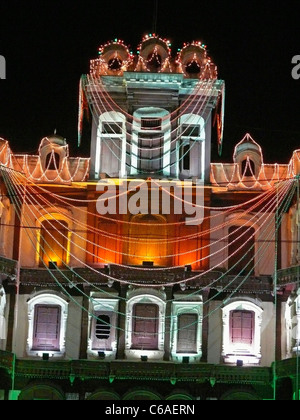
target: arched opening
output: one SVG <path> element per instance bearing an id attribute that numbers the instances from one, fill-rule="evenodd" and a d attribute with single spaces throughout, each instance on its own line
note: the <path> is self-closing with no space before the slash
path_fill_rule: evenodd
<path id="1" fill-rule="evenodd" d="M 186 73 L 191 76 L 198 76 L 201 71 L 201 65 L 197 60 L 193 59 L 193 60 L 187 63 L 186 66 Z"/>
<path id="2" fill-rule="evenodd" d="M 124 395 L 123 400 L 160 400 L 162 399 L 158 394 L 153 392 L 149 390 L 145 390 L 142 389 L 138 390 L 133 390 Z"/>
<path id="3" fill-rule="evenodd" d="M 241 170 L 241 172 L 242 176 L 249 177 L 255 176 L 255 164 L 253 160 L 250 159 L 246 159 L 242 161 Z"/>
<path id="4" fill-rule="evenodd" d="M 46 170 L 59 170 L 60 164 L 60 156 L 59 154 L 52 151 L 52 152 L 47 155 L 46 158 Z"/>
<path id="5" fill-rule="evenodd" d="M 168 258 L 166 257 L 168 253 L 167 238 L 167 227 L 165 224 L 165 218 L 157 215 L 137 215 L 132 218 L 132 223 L 129 229 L 129 240 L 127 262 L 128 265 L 142 265 L 146 262 L 150 262 L 157 266 L 168 266 Z"/>
<path id="6" fill-rule="evenodd" d="M 65 398 L 62 392 L 54 386 L 48 385 L 39 384 L 35 384 L 33 385 L 29 385 L 28 387 L 24 388 L 20 394 L 18 399 L 21 400 L 65 400 Z"/>
<path id="7" fill-rule="evenodd" d="M 122 66 L 122 60 L 116 56 L 109 60 L 108 65 L 109 70 L 116 71 L 117 71 L 121 70 Z"/>
<path id="8" fill-rule="evenodd" d="M 41 267 L 48 266 L 46 267 L 54 268 L 54 266 L 63 267 L 68 261 L 68 235 L 69 231 L 67 222 L 60 220 L 44 220 L 41 225 L 40 232 L 40 241 L 39 246 L 40 250 L 39 261 Z"/>
<path id="9" fill-rule="evenodd" d="M 162 63 L 162 58 L 160 54 L 158 52 L 156 47 L 148 56 L 147 59 L 148 69 L 149 67 L 150 72 L 157 72 L 161 69 Z"/>

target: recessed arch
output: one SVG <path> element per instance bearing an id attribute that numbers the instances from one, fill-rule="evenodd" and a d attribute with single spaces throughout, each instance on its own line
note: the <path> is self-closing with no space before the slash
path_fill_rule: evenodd
<path id="1" fill-rule="evenodd" d="M 162 400 L 162 397 L 157 393 L 151 390 L 143 389 L 137 389 L 135 390 L 131 390 L 123 396 L 123 400 Z"/>
<path id="2" fill-rule="evenodd" d="M 65 400 L 65 396 L 61 389 L 60 389 L 54 385 L 42 384 L 30 384 L 22 390 L 18 398 L 18 400 Z"/>

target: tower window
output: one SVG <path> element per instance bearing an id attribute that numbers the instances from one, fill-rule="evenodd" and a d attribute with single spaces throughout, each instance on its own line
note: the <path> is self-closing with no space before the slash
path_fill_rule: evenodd
<path id="1" fill-rule="evenodd" d="M 188 144 L 186 144 L 181 146 L 181 151 L 180 158 L 182 170 L 190 170 L 190 145 Z"/>
<path id="2" fill-rule="evenodd" d="M 102 134 L 113 134 L 111 135 L 118 134 L 118 135 L 122 134 L 122 123 L 112 122 L 104 122 L 102 125 Z"/>
<path id="3" fill-rule="evenodd" d="M 161 130 L 162 120 L 159 118 L 142 118 L 141 121 L 141 129 L 144 130 L 156 130 L 160 131 Z"/>
<path id="4" fill-rule="evenodd" d="M 187 124 L 183 124 L 182 127 L 182 136 L 187 137 L 199 137 L 200 135 L 200 127 L 199 125 Z"/>

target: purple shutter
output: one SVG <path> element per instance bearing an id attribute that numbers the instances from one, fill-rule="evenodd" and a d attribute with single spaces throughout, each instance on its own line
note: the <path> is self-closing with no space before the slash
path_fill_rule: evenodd
<path id="1" fill-rule="evenodd" d="M 132 349 L 157 350 L 158 348 L 158 336 L 159 314 L 159 309 L 157 305 L 153 304 L 135 304 L 133 310 L 133 321 L 132 344 Z"/>
<path id="2" fill-rule="evenodd" d="M 178 316 L 178 321 L 177 344 L 177 353 L 197 353 L 197 336 L 198 314 L 182 314 Z"/>
<path id="3" fill-rule="evenodd" d="M 33 343 L 33 350 L 40 350 L 59 351 L 60 349 L 59 343 L 60 337 L 60 330 L 61 310 L 61 306 L 47 305 L 36 305 L 35 308 L 34 322 Z"/>
<path id="4" fill-rule="evenodd" d="M 230 329 L 231 339 L 232 343 L 237 344 L 242 344 L 251 345 L 253 341 L 254 333 L 254 324 L 255 316 L 254 312 L 250 311 L 241 311 L 237 310 L 231 312 L 230 321 Z"/>

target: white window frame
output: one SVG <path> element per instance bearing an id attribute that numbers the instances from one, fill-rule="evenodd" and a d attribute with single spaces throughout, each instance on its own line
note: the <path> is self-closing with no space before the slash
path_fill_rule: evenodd
<path id="1" fill-rule="evenodd" d="M 28 331 L 27 346 L 26 351 L 28 356 L 35 357 L 42 357 L 44 353 L 48 353 L 50 358 L 60 358 L 65 355 L 66 347 L 66 333 L 68 313 L 68 303 L 65 299 L 60 296 L 50 293 L 44 293 L 35 296 L 27 302 L 28 306 Z M 60 334 L 59 351 L 40 350 L 33 350 L 33 343 L 34 323 L 35 309 L 36 305 L 55 305 L 61 307 Z"/>
<path id="2" fill-rule="evenodd" d="M 253 302 L 241 300 L 237 300 L 228 304 L 222 308 L 223 336 L 222 351 L 222 356 L 225 363 L 232 364 L 237 364 L 237 361 L 241 360 L 244 365 L 256 365 L 260 363 L 261 357 L 261 330 L 263 309 Z M 238 347 L 237 344 L 231 342 L 230 331 L 230 313 L 233 311 L 249 311 L 254 312 L 254 335 L 252 344 L 250 345 L 243 344 Z"/>
<path id="3" fill-rule="evenodd" d="M 201 360 L 202 354 L 202 336 L 203 314 L 203 303 L 202 298 L 200 295 L 197 300 L 191 301 L 174 301 L 172 304 L 172 314 L 171 329 L 172 333 L 171 346 L 171 356 L 174 361 L 182 363 L 184 357 L 189 357 L 189 362 L 197 362 Z M 196 347 L 197 351 L 195 355 L 195 353 L 177 353 L 178 331 L 178 320 L 180 315 L 184 315 L 187 314 L 196 314 L 198 318 L 197 327 L 197 342 Z"/>
<path id="4" fill-rule="evenodd" d="M 118 313 L 119 307 L 119 299 L 94 298 L 92 297 L 90 301 L 90 305 L 88 327 L 89 334 L 88 341 L 88 345 L 87 352 L 88 358 L 98 358 L 98 351 L 105 353 L 105 359 L 112 360 L 116 358 L 118 337 L 117 330 Z M 114 334 L 113 333 L 112 329 L 115 328 L 114 337 L 112 341 L 110 350 L 101 350 L 93 349 L 93 339 L 92 335 L 93 333 L 92 329 L 94 324 L 93 321 L 94 316 L 93 315 L 97 312 L 111 313 L 111 322 L 112 326 L 110 334 Z"/>
<path id="5" fill-rule="evenodd" d="M 149 292 L 145 290 L 143 291 L 139 290 L 133 293 L 135 295 L 128 299 L 126 310 L 126 320 L 125 343 L 125 354 L 127 359 L 135 360 L 139 359 L 143 356 L 147 356 L 149 360 L 162 360 L 164 355 L 165 327 L 165 313 L 166 307 L 165 296 L 164 294 L 154 290 Z M 133 309 L 135 304 L 153 304 L 158 306 L 159 310 L 158 337 L 158 350 L 151 350 L 131 349 L 132 341 Z"/>
<path id="6" fill-rule="evenodd" d="M 170 113 L 166 110 L 162 108 L 152 107 L 145 107 L 141 108 L 134 112 L 133 117 L 132 135 L 131 158 L 131 175 L 137 175 L 139 172 L 139 164 L 138 160 L 139 152 L 138 146 L 139 142 L 139 134 L 144 134 L 151 133 L 152 136 L 156 133 L 160 133 L 158 135 L 162 137 L 162 142 L 163 146 L 161 151 L 163 172 L 159 172 L 163 175 L 170 176 L 171 148 L 171 130 Z M 146 130 L 142 128 L 141 120 L 147 118 L 153 118 L 162 119 L 161 130 Z"/>
<path id="7" fill-rule="evenodd" d="M 126 120 L 125 116 L 121 113 L 114 111 L 109 111 L 111 112 L 106 112 L 100 115 L 98 125 L 97 131 L 95 159 L 95 176 L 98 180 L 103 169 L 101 169 L 102 147 L 103 142 L 108 141 L 120 140 L 121 148 L 119 157 L 121 161 L 120 164 L 120 172 L 119 176 L 122 178 L 126 176 Z M 103 125 L 106 123 L 116 124 L 121 123 L 121 133 L 109 134 L 103 133 Z"/>

